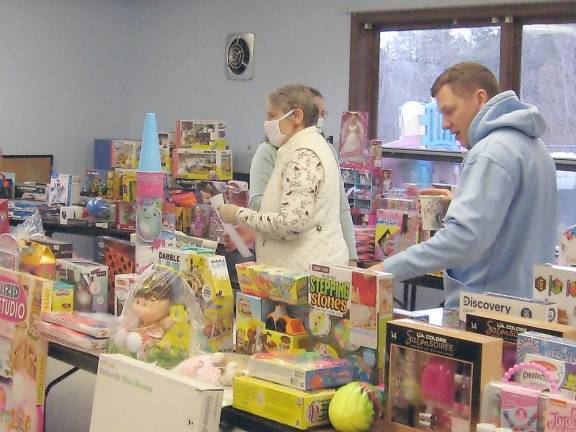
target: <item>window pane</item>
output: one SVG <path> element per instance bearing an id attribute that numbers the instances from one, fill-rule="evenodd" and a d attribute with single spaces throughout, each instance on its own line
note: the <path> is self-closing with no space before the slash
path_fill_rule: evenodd
<path id="1" fill-rule="evenodd" d="M 576 87 L 574 80 L 576 73 L 576 24 L 557 24 L 555 25 L 524 25 L 523 30 L 521 91 L 522 100 L 536 105 L 546 120 L 547 124 L 547 130 L 543 138 L 551 152 L 572 152 L 571 157 L 576 157 L 576 123 L 574 119 L 574 113 L 576 106 Z"/>
<path id="2" fill-rule="evenodd" d="M 438 75 L 451 65 L 464 61 L 477 61 L 485 65 L 498 77 L 500 57 L 499 53 L 500 27 L 471 28 L 397 31 L 381 32 L 378 118 L 377 135 L 385 144 L 398 140 L 401 136 L 399 117 L 401 108 L 406 102 L 413 101 L 425 103 L 431 102 L 430 88 Z M 393 146 L 408 148 L 432 148 L 423 144 L 419 136 L 414 137 L 414 127 L 405 126 L 417 117 L 418 108 L 414 103 L 403 108 L 405 136 L 411 137 L 397 142 Z M 454 150 L 460 149 L 456 142 Z"/>

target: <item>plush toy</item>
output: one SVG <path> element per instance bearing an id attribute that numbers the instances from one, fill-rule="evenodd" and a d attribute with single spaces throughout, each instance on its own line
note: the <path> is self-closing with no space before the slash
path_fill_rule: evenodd
<path id="1" fill-rule="evenodd" d="M 185 360 L 175 367 L 174 371 L 180 374 L 203 381 L 228 387 L 231 387 L 234 377 L 245 374 L 238 362 L 234 361 L 230 361 L 226 364 L 226 356 L 222 353 L 213 353 L 211 354 L 204 354 L 196 355 Z"/>
<path id="2" fill-rule="evenodd" d="M 370 430 L 373 423 L 381 418 L 383 412 L 384 400 L 384 395 L 381 389 L 365 382 L 352 382 L 338 389 L 331 401 L 329 407 L 329 418 L 331 423 L 336 430 L 342 432 L 362 432 Z"/>

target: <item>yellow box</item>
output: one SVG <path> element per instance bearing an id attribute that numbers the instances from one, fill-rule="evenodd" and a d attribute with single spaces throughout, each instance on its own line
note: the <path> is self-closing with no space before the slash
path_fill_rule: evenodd
<path id="1" fill-rule="evenodd" d="M 233 406 L 238 409 L 303 430 L 317 426 L 324 425 L 329 423 L 328 413 L 329 403 L 335 392 L 332 388 L 309 392 L 294 389 L 277 384 L 251 377 L 242 376 L 234 378 L 233 389 Z"/>
<path id="2" fill-rule="evenodd" d="M 125 170 L 122 175 L 121 184 L 121 200 L 130 202 L 132 201 L 136 201 L 136 170 Z"/>
<path id="3" fill-rule="evenodd" d="M 55 281 L 53 289 L 51 293 L 51 303 L 50 310 L 53 312 L 72 312 L 74 303 L 74 285 L 61 281 Z"/>

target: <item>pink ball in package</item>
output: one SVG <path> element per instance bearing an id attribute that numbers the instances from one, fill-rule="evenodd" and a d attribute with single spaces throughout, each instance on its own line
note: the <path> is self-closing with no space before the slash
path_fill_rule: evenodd
<path id="1" fill-rule="evenodd" d="M 454 403 L 455 385 L 455 368 L 454 361 L 438 357 L 432 357 L 426 362 L 421 375 L 421 389 L 424 400 L 436 402 L 445 405 L 451 405 Z"/>

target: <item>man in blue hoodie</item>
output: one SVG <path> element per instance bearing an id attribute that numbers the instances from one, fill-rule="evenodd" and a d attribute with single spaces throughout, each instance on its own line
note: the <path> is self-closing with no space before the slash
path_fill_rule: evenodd
<path id="1" fill-rule="evenodd" d="M 541 138 L 545 130 L 545 122 L 536 107 L 521 102 L 513 91 L 500 92 L 496 79 L 486 67 L 474 62 L 464 62 L 450 67 L 437 78 L 430 91 L 443 115 L 443 128 L 450 130 L 469 151 L 461 166 L 460 181 L 445 218 L 445 226 L 430 239 L 389 258 L 373 268 L 390 272 L 400 281 L 445 268 L 444 287 L 447 307 L 458 307 L 460 290 L 479 292 L 489 291 L 532 298 L 532 269 L 534 264 L 553 261 L 556 236 L 556 173 L 554 163 Z"/>

